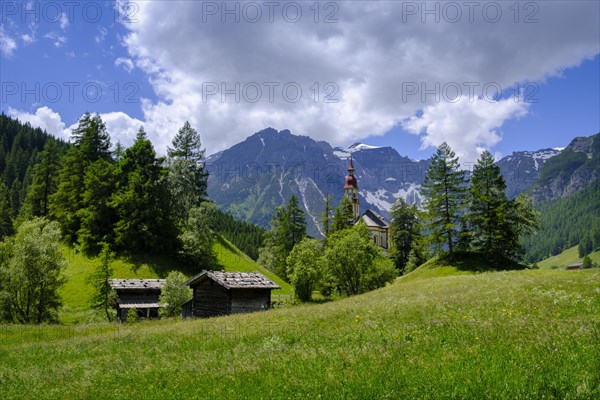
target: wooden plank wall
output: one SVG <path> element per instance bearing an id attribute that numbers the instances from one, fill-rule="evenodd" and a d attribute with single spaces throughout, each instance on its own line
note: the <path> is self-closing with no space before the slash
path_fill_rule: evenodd
<path id="1" fill-rule="evenodd" d="M 193 314 L 196 317 L 206 317 L 222 315 L 230 313 L 230 294 L 228 290 L 209 279 L 208 279 L 201 282 L 193 288 L 193 295 L 194 299 Z"/>
<path id="2" fill-rule="evenodd" d="M 231 313 L 244 313 L 256 311 L 267 310 L 270 304 L 270 290 L 266 289 L 232 289 Z"/>

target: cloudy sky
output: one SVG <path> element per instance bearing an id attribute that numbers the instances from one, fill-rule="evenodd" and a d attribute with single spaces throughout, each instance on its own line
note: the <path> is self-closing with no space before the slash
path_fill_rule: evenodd
<path id="1" fill-rule="evenodd" d="M 113 138 L 129 146 L 142 123 L 160 153 L 187 119 L 200 132 L 208 153 L 218 152 L 269 126 L 345 147 L 357 141 L 394 147 L 402 154 L 417 159 L 428 157 L 439 143 L 447 141 L 465 161 L 473 161 L 484 148 L 499 156 L 518 150 L 565 146 L 573 137 L 600 132 L 600 1 L 499 1 L 495 2 L 309 1 L 240 2 L 166 1 L 140 1 L 58 2 L 46 1 L 3 1 L 0 6 L 0 99 L 2 112 L 46 129 L 49 133 L 68 138 L 71 128 L 85 111 L 101 113 Z"/>

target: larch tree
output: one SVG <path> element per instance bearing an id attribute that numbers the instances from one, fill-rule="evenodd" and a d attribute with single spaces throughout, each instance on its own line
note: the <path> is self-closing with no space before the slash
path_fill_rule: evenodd
<path id="1" fill-rule="evenodd" d="M 118 248 L 135 252 L 142 251 L 151 251 L 170 250 L 174 248 L 177 235 L 172 219 L 171 211 L 169 206 L 166 186 L 163 178 L 165 171 L 162 167 L 162 160 L 157 158 L 155 151 L 143 128 L 140 128 L 133 146 L 127 149 L 118 165 L 118 172 L 119 178 L 116 185 L 116 190 L 111 197 L 110 206 L 116 210 L 118 219 L 114 227 L 115 243 Z"/>
<path id="2" fill-rule="evenodd" d="M 505 245 L 505 232 L 509 229 L 508 222 L 509 201 L 505 192 L 506 184 L 501 174 L 499 166 L 495 165 L 492 155 L 488 152 L 484 151 L 475 165 L 471 177 L 471 183 L 468 193 L 468 209 L 464 219 L 468 228 L 470 249 L 476 252 L 484 254 L 501 254 Z"/>
<path id="3" fill-rule="evenodd" d="M 465 174 L 460 168 L 458 158 L 445 141 L 433 156 L 423 184 L 423 191 L 426 198 L 424 206 L 425 210 L 425 226 L 428 232 L 430 241 L 440 250 L 446 244 L 449 254 L 453 254 L 459 231 L 459 221 L 465 206 Z"/>
<path id="4" fill-rule="evenodd" d="M 416 204 L 410 205 L 402 198 L 398 198 L 391 208 L 390 215 L 392 219 L 390 230 L 390 238 L 393 245 L 391 255 L 396 267 L 399 271 L 403 271 L 409 259 L 409 255 L 420 235 L 420 227 L 418 219 L 418 212 Z"/>
<path id="5" fill-rule="evenodd" d="M 170 191 L 174 209 L 181 223 L 187 220 L 187 214 L 190 209 L 200 204 L 207 195 L 208 175 L 204 163 L 205 151 L 202 147 L 200 136 L 196 130 L 186 121 L 184 125 L 177 133 L 172 142 L 172 147 L 168 147 L 169 173 L 168 178 Z"/>
<path id="6" fill-rule="evenodd" d="M 58 173 L 60 169 L 60 160 L 61 152 L 57 141 L 52 139 L 47 142 L 39 156 L 39 163 L 35 165 L 33 172 L 32 182 L 28 189 L 20 215 L 25 219 L 32 217 L 43 217 L 48 215 L 49 211 L 49 204 L 50 196 L 55 193 L 58 187 Z"/>
<path id="7" fill-rule="evenodd" d="M 86 206 L 82 198 L 85 191 L 85 176 L 88 166 L 99 160 L 111 162 L 110 137 L 100 116 L 87 113 L 79 121 L 78 125 L 72 132 L 72 141 L 73 145 L 61 159 L 62 168 L 59 173 L 57 190 L 50 198 L 50 215 L 60 223 L 62 231 L 68 241 L 74 244 L 77 240 L 77 233 L 81 227 L 80 217 L 78 211 Z"/>
<path id="8" fill-rule="evenodd" d="M 110 284 L 110 279 L 113 274 L 113 270 L 111 264 L 114 259 L 114 253 L 111 252 L 107 243 L 102 243 L 102 249 L 99 255 L 100 264 L 96 267 L 92 273 L 87 279 L 87 283 L 93 287 L 94 292 L 90 300 L 91 308 L 104 312 L 108 321 L 111 322 L 113 319 L 113 313 L 111 312 L 116 302 L 116 294 Z"/>

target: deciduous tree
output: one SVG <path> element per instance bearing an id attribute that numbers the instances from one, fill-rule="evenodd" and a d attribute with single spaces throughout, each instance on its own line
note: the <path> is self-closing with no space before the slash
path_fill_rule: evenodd
<path id="1" fill-rule="evenodd" d="M 34 218 L 33 220 L 24 222 L 19 228 L 15 237 L 10 259 L 4 265 L 2 273 L 3 285 L 3 306 L 10 320 L 19 323 L 32 323 L 53 322 L 57 320 L 57 311 L 61 304 L 58 290 L 65 281 L 61 271 L 67 266 L 59 248 L 60 236 L 60 230 L 57 222 L 51 222 L 44 218 Z"/>

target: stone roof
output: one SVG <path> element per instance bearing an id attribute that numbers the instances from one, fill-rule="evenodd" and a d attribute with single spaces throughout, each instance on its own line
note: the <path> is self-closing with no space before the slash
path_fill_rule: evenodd
<path id="1" fill-rule="evenodd" d="M 118 302 L 119 308 L 136 308 L 140 309 L 145 308 L 159 308 L 162 306 L 157 302 L 152 302 L 150 298 L 146 297 L 144 298 L 133 298 L 119 299 Z"/>
<path id="2" fill-rule="evenodd" d="M 281 287 L 263 275 L 257 272 L 236 272 L 214 271 L 204 271 L 190 279 L 184 284 L 191 286 L 205 279 L 210 279 L 227 289 L 278 289 Z"/>
<path id="3" fill-rule="evenodd" d="M 155 289 L 160 290 L 164 286 L 165 280 L 163 279 L 110 279 L 109 283 L 113 289 L 117 290 L 130 289 L 142 290 L 143 289 Z"/>

